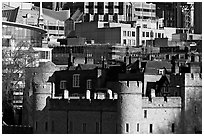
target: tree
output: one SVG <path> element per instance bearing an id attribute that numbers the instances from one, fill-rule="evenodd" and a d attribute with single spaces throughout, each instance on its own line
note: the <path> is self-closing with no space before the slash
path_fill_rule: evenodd
<path id="1" fill-rule="evenodd" d="M 38 59 L 37 52 L 35 52 L 32 46 L 32 45 L 27 42 L 23 41 L 22 41 L 13 46 L 7 47 L 6 48 L 3 44 L 2 51 L 2 98 L 3 102 L 2 106 L 2 110 L 4 114 L 3 116 L 5 120 L 7 117 L 8 119 L 10 118 L 6 116 L 10 114 L 11 113 L 7 113 L 7 111 L 13 111 L 13 110 L 9 108 L 13 108 L 13 92 L 17 90 L 19 91 L 23 91 L 19 89 L 24 89 L 24 80 L 25 68 L 27 67 L 31 67 L 35 65 L 36 65 L 37 59 Z M 5 123 L 9 122 L 12 123 L 12 121 L 9 120 Z"/>

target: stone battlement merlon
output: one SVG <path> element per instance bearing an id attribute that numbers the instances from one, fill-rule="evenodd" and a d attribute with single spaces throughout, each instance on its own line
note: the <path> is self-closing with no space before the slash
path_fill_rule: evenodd
<path id="1" fill-rule="evenodd" d="M 194 86 L 194 87 L 198 86 L 202 86 L 202 73 L 186 73 L 185 76 L 185 86 Z"/>
<path id="2" fill-rule="evenodd" d="M 181 106 L 181 97 L 157 97 L 151 98 L 151 100 L 147 97 L 143 97 L 142 100 L 142 107 L 145 108 L 176 108 L 174 107 L 180 108 Z"/>
<path id="3" fill-rule="evenodd" d="M 127 92 L 136 93 L 141 93 L 142 91 L 142 82 L 140 81 L 120 81 L 120 86 L 121 84 L 120 88 L 120 90 L 121 88 L 120 93 L 129 93 Z"/>

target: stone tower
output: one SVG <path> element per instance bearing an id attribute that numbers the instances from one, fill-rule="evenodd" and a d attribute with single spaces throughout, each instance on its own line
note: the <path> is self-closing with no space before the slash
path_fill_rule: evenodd
<path id="1" fill-rule="evenodd" d="M 142 82 L 140 81 L 120 81 L 119 84 L 118 103 L 118 127 L 117 129 L 119 134 L 124 134 L 128 133 L 132 134 L 139 133 L 138 131 L 137 133 L 137 129 L 141 123 L 142 109 Z"/>
<path id="2" fill-rule="evenodd" d="M 51 93 L 52 87 L 50 82 L 48 82 L 49 79 L 52 75 L 57 69 L 54 63 L 50 62 L 47 62 L 42 64 L 37 68 L 36 68 L 33 74 L 33 83 L 32 81 L 33 86 L 33 90 L 34 100 L 33 99 L 34 109 L 37 111 L 41 111 L 46 105 L 46 99 L 47 97 L 51 97 Z"/>
<path id="3" fill-rule="evenodd" d="M 25 125 L 28 125 L 33 126 L 34 130 L 35 128 L 35 122 L 40 118 L 44 118 L 42 117 L 41 117 L 40 112 L 44 110 L 46 106 L 46 99 L 49 97 L 51 97 L 52 89 L 52 83 L 48 82 L 50 77 L 51 77 L 56 70 L 58 70 L 58 69 L 54 63 L 50 62 L 41 62 L 39 66 L 40 67 L 28 68 L 26 70 L 26 75 L 25 73 L 26 82 L 24 95 L 23 110 L 23 121 Z"/>

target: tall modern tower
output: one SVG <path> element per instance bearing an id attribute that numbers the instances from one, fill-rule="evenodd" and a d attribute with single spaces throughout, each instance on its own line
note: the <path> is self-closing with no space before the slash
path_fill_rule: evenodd
<path id="1" fill-rule="evenodd" d="M 194 2 L 194 33 L 198 34 L 202 34 L 202 2 Z"/>

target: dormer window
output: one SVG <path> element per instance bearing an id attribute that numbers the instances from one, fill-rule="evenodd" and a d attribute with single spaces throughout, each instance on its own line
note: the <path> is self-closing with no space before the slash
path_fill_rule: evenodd
<path id="1" fill-rule="evenodd" d="M 159 69 L 158 72 L 159 75 L 164 75 L 165 73 L 165 69 Z"/>

